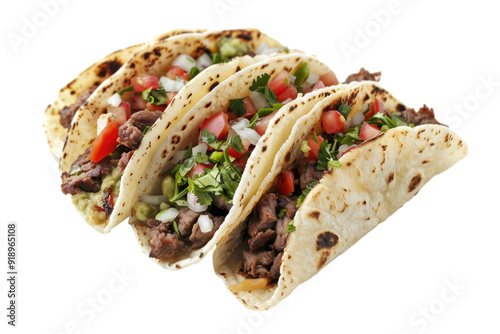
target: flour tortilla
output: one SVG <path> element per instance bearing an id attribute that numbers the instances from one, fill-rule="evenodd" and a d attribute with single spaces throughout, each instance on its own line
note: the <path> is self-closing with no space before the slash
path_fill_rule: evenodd
<path id="1" fill-rule="evenodd" d="M 131 201 L 136 202 L 144 195 L 156 195 L 161 194 L 161 181 L 165 173 L 172 169 L 176 165 L 179 154 L 175 152 L 186 150 L 190 144 L 197 145 L 200 128 L 204 120 L 222 110 L 227 110 L 230 99 L 242 98 L 249 95 L 249 89 L 254 79 L 267 72 L 272 78 L 284 70 L 293 73 L 302 63 L 307 62 L 311 65 L 311 72 L 320 75 L 331 70 L 312 56 L 301 54 L 291 54 L 272 58 L 244 69 L 222 83 L 209 94 L 199 101 L 170 132 L 167 138 L 158 146 L 150 163 L 140 182 L 137 193 Z M 151 259 L 167 269 L 179 269 L 197 262 L 212 249 L 221 237 L 233 229 L 241 212 L 246 206 L 271 168 L 275 156 L 282 144 L 290 134 L 294 124 L 298 119 L 306 114 L 320 101 L 327 96 L 341 90 L 345 86 L 333 86 L 323 90 L 310 93 L 283 106 L 270 122 L 267 131 L 259 141 L 249 158 L 241 179 L 240 184 L 233 198 L 233 206 L 221 226 L 210 241 L 203 248 L 180 255 L 176 258 L 167 260 Z M 151 248 L 149 241 L 149 234 L 150 228 L 132 215 L 129 221 L 135 232 L 145 254 L 149 255 Z"/>
<path id="2" fill-rule="evenodd" d="M 280 269 L 281 275 L 277 283 L 271 285 L 266 289 L 239 292 L 234 295 L 249 309 L 266 310 L 280 302 L 299 285 L 313 276 L 412 198 L 434 176 L 444 171 L 467 155 L 468 149 L 459 136 L 445 126 L 435 125 L 423 125 L 415 128 L 403 127 L 392 129 L 352 150 L 341 158 L 342 168 L 333 167 L 311 191 L 297 212 L 294 221 L 295 231 L 289 234 Z M 395 113 L 407 108 L 376 83 L 360 83 L 324 99 L 307 115 L 297 121 L 290 137 L 278 152 L 271 171 L 259 190 L 239 218 L 240 224 L 218 244 L 213 256 L 215 272 L 229 285 L 236 284 L 244 279 L 238 272 L 242 267 L 242 237 L 247 226 L 245 219 L 264 194 L 273 191 L 277 175 L 283 169 L 292 169 L 304 155 L 300 150 L 301 142 L 313 133 L 322 133 L 320 115 L 331 106 L 347 102 L 351 105 L 353 115 L 360 110 L 363 103 L 379 98 L 390 112 Z"/>
<path id="3" fill-rule="evenodd" d="M 65 139 L 68 133 L 68 129 L 62 126 L 60 122 L 60 110 L 75 103 L 79 95 L 88 89 L 94 86 L 98 86 L 104 81 L 118 71 L 128 60 L 136 52 L 148 43 L 143 43 L 113 52 L 89 67 L 78 75 L 77 77 L 61 89 L 56 100 L 45 109 L 45 120 L 44 127 L 48 143 L 52 154 L 58 159 L 62 156 L 62 151 Z M 151 42 L 155 43 L 177 35 L 189 33 L 203 32 L 203 30 L 173 30 L 158 36 L 154 38 Z"/>
<path id="4" fill-rule="evenodd" d="M 107 80 L 92 94 L 87 103 L 78 110 L 69 133 L 60 163 L 60 171 L 67 171 L 70 167 L 72 162 L 92 144 L 96 136 L 97 118 L 106 111 L 108 98 L 115 93 L 129 86 L 131 78 L 141 73 L 146 73 L 158 76 L 164 74 L 178 55 L 187 53 L 194 57 L 201 55 L 206 50 L 216 52 L 216 43 L 223 37 L 239 38 L 251 45 L 253 49 L 257 49 L 264 41 L 270 47 L 281 47 L 281 44 L 255 29 L 241 30 L 213 31 L 200 34 L 190 34 L 172 37 L 157 43 L 150 43 L 139 51 L 114 75 Z M 119 188 L 120 194 L 115 200 L 114 208 L 110 216 L 103 222 L 97 221 L 92 217 L 81 212 L 88 224 L 101 233 L 108 233 L 113 228 L 129 216 L 134 203 L 132 199 L 136 191 L 140 178 L 158 145 L 165 139 L 169 132 L 198 101 L 218 85 L 241 69 L 272 56 L 259 55 L 255 57 L 246 56 L 233 58 L 230 62 L 212 65 L 200 73 L 185 85 L 181 91 L 177 94 L 163 114 L 144 136 L 140 146 L 134 153 L 122 175 Z M 91 199 L 96 195 L 91 194 Z"/>

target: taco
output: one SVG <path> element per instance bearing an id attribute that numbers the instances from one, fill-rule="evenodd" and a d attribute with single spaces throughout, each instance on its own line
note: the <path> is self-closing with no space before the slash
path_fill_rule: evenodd
<path id="1" fill-rule="evenodd" d="M 44 125 L 47 139 L 51 152 L 58 160 L 61 156 L 65 139 L 76 111 L 84 104 L 96 88 L 104 81 L 119 70 L 136 51 L 148 44 L 144 43 L 131 46 L 127 48 L 115 51 L 92 65 L 82 72 L 73 80 L 61 89 L 56 100 L 46 108 L 45 113 L 46 117 Z M 153 39 L 150 43 L 161 41 L 173 36 L 189 33 L 202 32 L 202 30 L 174 30 L 163 34 Z"/>
<path id="2" fill-rule="evenodd" d="M 129 221 L 136 233 L 143 250 L 153 261 L 169 269 L 179 269 L 199 261 L 215 245 L 222 235 L 232 230 L 234 223 L 270 169 L 276 153 L 290 133 L 295 121 L 308 112 L 321 99 L 341 89 L 333 71 L 314 57 L 298 53 L 274 57 L 246 68 L 220 84 L 209 94 L 199 101 L 169 133 L 168 137 L 158 146 L 149 166 L 144 173 L 133 201 L 136 202 Z"/>
<path id="3" fill-rule="evenodd" d="M 436 121 L 433 110 L 425 106 L 418 111 L 408 108 L 376 83 L 354 83 L 344 90 L 326 97 L 296 123 L 290 136 L 276 155 L 273 165 L 258 191 L 242 212 L 234 229 L 220 240 L 213 255 L 215 272 L 223 279 L 231 292 L 248 308 L 262 310 L 272 307 L 289 295 L 297 286 L 313 276 L 412 198 L 434 176 L 444 171 L 467 155 L 467 146 L 454 132 Z M 277 140 L 278 135 L 269 140 Z"/>
<path id="4" fill-rule="evenodd" d="M 133 203 L 130 199 L 134 193 L 141 175 L 157 145 L 165 138 L 170 130 L 198 100 L 236 72 L 266 57 L 256 53 L 268 53 L 284 49 L 279 43 L 255 29 L 215 31 L 200 34 L 189 34 L 172 37 L 157 43 L 150 43 L 133 55 L 122 68 L 97 88 L 76 114 L 69 132 L 60 162 L 63 193 L 72 195 L 73 203 L 89 224 L 100 232 L 108 232 L 115 226 L 129 216 Z M 161 118 L 160 129 L 152 126 Z"/>

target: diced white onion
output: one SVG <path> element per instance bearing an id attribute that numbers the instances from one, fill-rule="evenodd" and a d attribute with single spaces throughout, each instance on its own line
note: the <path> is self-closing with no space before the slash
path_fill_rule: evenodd
<path id="1" fill-rule="evenodd" d="M 159 81 L 162 85 L 166 92 L 178 92 L 183 88 L 186 83 L 186 81 L 182 79 L 178 78 L 175 80 L 173 80 L 167 77 L 163 76 L 162 76 Z"/>
<path id="2" fill-rule="evenodd" d="M 120 95 L 117 93 L 115 93 L 109 98 L 107 100 L 108 105 L 115 107 L 118 107 L 122 101 Z"/>
<path id="3" fill-rule="evenodd" d="M 270 106 L 265 97 L 264 94 L 260 93 L 261 92 L 250 91 L 249 95 L 256 109 L 259 110 L 263 108 L 266 108 Z"/>
<path id="4" fill-rule="evenodd" d="M 232 128 L 239 136 L 248 140 L 253 145 L 257 145 L 258 142 L 261 136 L 253 129 L 249 128 L 249 120 L 245 118 L 241 118 L 237 119 L 237 121 L 232 127 Z"/>
<path id="5" fill-rule="evenodd" d="M 158 206 L 163 202 L 168 202 L 168 198 L 162 195 L 145 195 L 147 194 L 141 195 L 140 200 L 140 201 L 145 203 L 148 204 Z"/>
<path id="6" fill-rule="evenodd" d="M 276 52 L 283 51 L 283 47 L 278 47 L 270 48 L 267 44 L 266 42 L 263 42 L 256 51 L 256 54 L 263 54 L 268 55 Z"/>
<path id="7" fill-rule="evenodd" d="M 202 212 L 206 210 L 207 210 L 208 206 L 207 204 L 201 204 L 197 203 L 197 199 L 196 195 L 190 192 L 188 192 L 187 195 L 187 206 L 192 210 L 196 212 Z"/>
<path id="8" fill-rule="evenodd" d="M 171 207 L 166 210 L 162 211 L 155 216 L 155 220 L 156 219 L 164 223 L 165 223 L 169 221 L 174 221 L 177 216 L 178 216 L 179 212 L 180 211 L 175 208 Z"/>
<path id="9" fill-rule="evenodd" d="M 101 114 L 98 119 L 97 122 L 97 135 L 99 135 L 104 128 L 115 118 L 115 115 L 111 113 L 107 113 L 105 114 Z"/>
<path id="10" fill-rule="evenodd" d="M 370 108 L 370 104 L 368 103 L 364 103 L 361 108 L 361 112 L 364 113 L 368 112 L 369 108 Z"/>
<path id="11" fill-rule="evenodd" d="M 319 80 L 319 76 L 316 74 L 312 73 L 311 72 L 306 80 L 306 84 L 307 83 L 312 86 L 316 84 Z"/>
<path id="12" fill-rule="evenodd" d="M 351 126 L 357 126 L 363 123 L 364 119 L 365 121 L 364 115 L 362 111 L 361 111 L 357 113 L 356 113 L 352 119 L 352 123 Z"/>
<path id="13" fill-rule="evenodd" d="M 210 219 L 208 215 L 200 215 L 197 222 L 198 222 L 200 229 L 200 230 L 202 233 L 206 233 L 210 232 L 213 228 L 213 223 L 212 219 Z"/>
<path id="14" fill-rule="evenodd" d="M 212 60 L 210 56 L 208 54 L 204 53 L 204 54 L 197 58 L 196 61 L 196 67 L 201 68 L 199 69 L 204 69 L 212 65 Z"/>
<path id="15" fill-rule="evenodd" d="M 339 158 L 348 150 L 353 147 L 358 146 L 354 144 L 352 145 L 344 145 L 346 144 L 339 146 L 339 152 L 337 156 L 337 159 L 341 159 Z"/>
<path id="16" fill-rule="evenodd" d="M 190 73 L 192 67 L 196 66 L 196 61 L 190 56 L 186 54 L 181 54 L 173 61 L 172 65 L 181 67 L 182 69 L 188 73 Z"/>
<path id="17" fill-rule="evenodd" d="M 194 156 L 198 154 L 199 153 L 204 154 L 208 151 L 207 150 L 208 147 L 206 143 L 200 143 L 200 144 L 192 148 L 192 155 Z"/>
<path id="18" fill-rule="evenodd" d="M 294 85 L 296 78 L 296 77 L 292 75 L 288 75 L 289 83 L 289 85 Z"/>

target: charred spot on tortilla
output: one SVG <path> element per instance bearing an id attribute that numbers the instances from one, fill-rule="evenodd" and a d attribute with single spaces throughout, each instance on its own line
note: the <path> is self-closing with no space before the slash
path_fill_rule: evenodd
<path id="1" fill-rule="evenodd" d="M 252 39 L 252 38 L 248 33 L 244 34 L 246 33 L 242 33 L 238 35 L 237 34 L 237 38 L 242 39 L 247 41 L 251 41 Z"/>
<path id="2" fill-rule="evenodd" d="M 201 259 L 204 255 L 204 254 L 202 251 L 199 256 Z"/>
<path id="3" fill-rule="evenodd" d="M 205 105 L 205 108 L 209 108 L 211 106 L 212 102 L 211 101 L 209 102 Z"/>
<path id="4" fill-rule="evenodd" d="M 420 183 L 422 178 L 420 174 L 416 174 L 411 180 L 408 187 L 408 191 L 409 193 L 414 191 L 417 188 Z"/>
<path id="5" fill-rule="evenodd" d="M 179 135 L 174 135 L 171 140 L 171 144 L 177 144 L 180 142 L 180 138 L 181 139 Z"/>
<path id="6" fill-rule="evenodd" d="M 388 177 L 387 182 L 387 184 L 390 184 L 394 179 L 394 174 L 395 173 L 391 172 Z M 364 204 L 367 202 L 365 201 L 363 204 Z"/>
<path id="7" fill-rule="evenodd" d="M 217 80 L 216 82 L 215 82 L 210 86 L 209 91 L 211 91 L 220 84 L 219 83 Z"/>
<path id="8" fill-rule="evenodd" d="M 274 124 L 276 125 L 280 122 L 281 118 L 281 117 L 277 119 L 276 119 Z"/>
<path id="9" fill-rule="evenodd" d="M 427 160 L 425 160 L 421 162 L 423 163 L 421 164 L 426 164 L 430 161 Z"/>
<path id="10" fill-rule="evenodd" d="M 322 233 L 317 236 L 316 245 L 316 250 L 319 251 L 324 248 L 328 249 L 333 247 L 337 244 L 339 237 L 335 234 L 333 232 L 327 231 Z"/>
<path id="11" fill-rule="evenodd" d="M 267 64 L 263 64 L 261 67 L 261 69 L 265 69 L 269 64 L 268 62 Z"/>
<path id="12" fill-rule="evenodd" d="M 151 54 L 153 52 L 146 52 L 142 55 L 145 60 L 147 60 Z"/>
<path id="13" fill-rule="evenodd" d="M 132 61 L 129 65 L 130 68 L 135 68 L 135 63 L 133 62 Z"/>
<path id="14" fill-rule="evenodd" d="M 267 149 L 267 145 L 264 145 L 262 148 L 262 152 L 265 152 Z"/>
<path id="15" fill-rule="evenodd" d="M 313 218 L 314 219 L 318 220 L 320 215 L 320 212 L 318 211 L 313 211 L 309 213 L 309 216 Z"/>

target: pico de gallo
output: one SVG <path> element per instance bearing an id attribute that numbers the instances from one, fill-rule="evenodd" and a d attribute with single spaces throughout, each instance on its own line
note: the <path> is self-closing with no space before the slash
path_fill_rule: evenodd
<path id="1" fill-rule="evenodd" d="M 250 92 L 248 96 L 229 100 L 227 110 L 222 110 L 207 118 L 201 125 L 197 143 L 193 143 L 188 150 L 178 157 L 177 164 L 162 181 L 162 195 L 144 197 L 134 207 L 136 217 L 150 228 L 151 257 L 162 259 L 170 259 L 180 254 L 201 248 L 209 242 L 232 207 L 234 195 L 239 185 L 248 159 L 259 140 L 266 130 L 270 120 L 281 107 L 306 92 L 330 85 L 339 84 L 332 71 L 321 76 L 311 73 L 310 63 L 303 63 L 293 74 L 285 71 L 277 74 L 273 79 L 266 73 L 255 78 L 249 88 Z"/>
<path id="2" fill-rule="evenodd" d="M 178 92 L 191 80 L 206 68 L 214 64 L 228 61 L 232 58 L 252 52 L 250 44 L 242 42 L 238 39 L 224 38 L 217 43 L 218 52 L 213 54 L 204 53 L 196 59 L 187 54 L 181 54 L 173 62 L 170 68 L 160 78 L 154 75 L 140 74 L 132 78 L 130 86 L 112 95 L 107 101 L 107 111 L 97 119 L 97 136 L 93 145 L 77 158 L 68 171 L 61 174 L 62 182 L 61 188 L 63 193 L 72 195 L 72 201 L 87 220 L 97 225 L 106 222 L 112 212 L 119 190 L 121 177 L 134 152 L 139 146 L 145 134 L 162 114 Z"/>
<path id="3" fill-rule="evenodd" d="M 322 130 L 322 134 L 311 134 L 309 138 L 301 143 L 301 150 L 303 157 L 297 159 L 296 167 L 291 170 L 283 170 L 277 175 L 275 192 L 265 193 L 255 207 L 247 220 L 247 229 L 242 241 L 245 245 L 242 255 L 243 266 L 241 273 L 247 278 L 239 283 L 229 287 L 232 292 L 246 291 L 266 288 L 270 282 L 275 282 L 279 279 L 282 258 L 289 234 L 295 231 L 294 218 L 297 211 L 309 193 L 330 168 L 341 168 L 340 158 L 364 142 L 373 138 L 390 129 L 401 126 L 415 126 L 408 121 L 416 120 L 415 115 L 430 115 L 429 110 L 425 105 L 417 114 L 411 108 L 402 113 L 390 113 L 384 106 L 381 100 L 375 99 L 372 103 L 364 105 L 360 111 L 350 118 L 351 108 L 348 104 L 340 104 L 323 112 L 320 119 Z M 431 108 L 432 118 L 426 118 L 427 122 L 435 121 L 434 114 Z"/>

